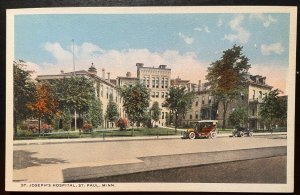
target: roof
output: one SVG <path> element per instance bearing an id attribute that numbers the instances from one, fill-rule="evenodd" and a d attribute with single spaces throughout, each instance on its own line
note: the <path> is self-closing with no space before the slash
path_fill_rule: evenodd
<path id="1" fill-rule="evenodd" d="M 116 78 L 125 79 L 138 80 L 138 78 L 136 77 L 123 77 L 121 76 Z"/>
<path id="2" fill-rule="evenodd" d="M 170 70 L 171 72 L 171 69 L 169 68 L 161 68 L 157 67 L 159 68 L 153 67 L 137 67 L 140 69 L 151 69 L 164 70 Z"/>
<path id="3" fill-rule="evenodd" d="M 109 82 L 106 80 L 94 74 L 87 72 L 89 71 L 83 70 L 78 70 L 80 71 L 76 71 L 75 70 L 75 75 L 84 75 L 88 76 L 97 80 L 99 80 L 113 87 L 117 87 L 116 86 L 114 83 L 110 82 Z M 37 80 L 45 78 L 43 79 L 52 79 L 50 78 L 46 78 L 49 77 L 63 77 L 61 78 L 68 76 L 72 76 L 74 73 L 74 72 L 67 72 L 67 73 L 48 75 L 38 75 Z M 59 79 L 57 78 L 51 78 L 54 79 Z"/>

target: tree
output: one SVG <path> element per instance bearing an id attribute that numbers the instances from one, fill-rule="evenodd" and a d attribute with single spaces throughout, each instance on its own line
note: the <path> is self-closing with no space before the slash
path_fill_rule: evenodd
<path id="1" fill-rule="evenodd" d="M 17 125 L 23 120 L 24 120 L 32 114 L 31 112 L 26 105 L 28 103 L 32 101 L 34 97 L 35 89 L 35 84 L 31 78 L 32 71 L 25 70 L 26 65 L 24 61 L 20 60 L 18 61 L 14 61 L 13 64 L 13 76 L 14 104 L 14 115 L 13 119 L 14 123 L 14 137 L 16 136 L 17 132 Z"/>
<path id="2" fill-rule="evenodd" d="M 147 88 L 139 83 L 137 83 L 137 84 L 131 87 L 126 86 L 122 88 L 120 88 L 120 92 L 121 96 L 123 99 L 123 106 L 132 127 L 133 127 L 134 123 L 138 123 L 142 121 L 144 116 L 147 111 L 147 109 L 149 106 L 149 101 L 150 97 L 149 96 L 149 92 Z"/>
<path id="3" fill-rule="evenodd" d="M 232 126 L 245 126 L 247 123 L 248 119 L 248 115 L 246 110 L 242 107 L 239 107 L 235 109 L 229 116 L 229 122 L 230 122 Z"/>
<path id="4" fill-rule="evenodd" d="M 72 115 L 69 109 L 64 109 L 61 116 L 63 123 L 62 122 L 63 128 L 63 130 L 68 131 L 71 129 Z"/>
<path id="5" fill-rule="evenodd" d="M 184 116 L 189 109 L 191 109 L 193 100 L 194 98 L 194 94 L 191 92 L 186 91 L 186 88 L 184 87 L 171 87 L 169 91 L 169 95 L 163 104 L 163 106 L 168 107 L 174 115 L 175 117 L 175 131 L 177 131 L 178 122 L 179 116 Z"/>
<path id="6" fill-rule="evenodd" d="M 39 121 L 39 134 L 41 128 L 40 126 L 42 117 L 54 117 L 54 116 L 59 114 L 58 109 L 58 101 L 55 97 L 52 89 L 49 83 L 47 82 L 43 82 L 36 85 L 35 101 L 27 103 L 26 106 L 33 112 L 33 116 L 37 117 Z"/>
<path id="7" fill-rule="evenodd" d="M 221 59 L 214 62 L 208 67 L 206 78 L 210 87 L 212 93 L 223 108 L 223 124 L 222 128 L 224 129 L 226 125 L 226 115 L 229 103 L 236 99 L 244 89 L 246 85 L 248 71 L 251 66 L 248 62 L 250 60 L 242 54 L 242 47 L 234 45 L 231 49 L 224 51 Z"/>
<path id="8" fill-rule="evenodd" d="M 95 98 L 95 90 L 93 84 L 93 82 L 87 78 L 82 76 L 74 76 L 70 78 L 59 79 L 52 82 L 54 82 L 55 89 L 59 102 L 59 108 L 62 110 L 68 110 L 72 113 L 76 112 L 80 115 L 78 116 L 82 116 L 88 112 L 91 105 L 91 103 Z"/>
<path id="9" fill-rule="evenodd" d="M 96 128 L 102 124 L 103 122 L 103 113 L 102 104 L 100 100 L 98 99 L 94 99 L 90 102 L 89 109 L 87 115 L 87 121 L 92 124 L 93 127 Z"/>
<path id="10" fill-rule="evenodd" d="M 55 81 L 55 87 L 57 95 L 59 99 L 60 107 L 63 108 L 68 108 L 72 112 L 76 111 L 81 114 L 87 112 L 89 107 L 89 103 L 94 99 L 95 99 L 95 90 L 93 86 L 93 82 L 87 78 L 82 76 L 72 76 L 74 77 L 61 79 Z"/>
<path id="11" fill-rule="evenodd" d="M 161 108 L 159 107 L 159 103 L 156 101 L 155 101 L 150 109 L 151 114 L 151 118 L 155 123 L 156 125 L 156 123 L 160 118 L 161 112 Z"/>
<path id="12" fill-rule="evenodd" d="M 260 107 L 259 115 L 262 120 L 263 121 L 267 124 L 268 130 L 272 130 L 276 124 L 285 123 L 287 118 L 287 99 L 279 96 L 279 91 L 280 90 L 276 89 L 271 91 L 268 95 L 263 98 L 263 102 L 261 106 Z"/>
<path id="13" fill-rule="evenodd" d="M 115 122 L 119 117 L 118 107 L 116 103 L 113 101 L 113 97 L 111 93 L 109 97 L 109 102 L 107 106 L 106 114 L 108 121 L 113 122 Z"/>

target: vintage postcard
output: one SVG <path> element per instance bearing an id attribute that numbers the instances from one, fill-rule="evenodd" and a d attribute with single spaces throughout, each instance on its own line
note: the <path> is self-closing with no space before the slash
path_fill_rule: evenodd
<path id="1" fill-rule="evenodd" d="M 45 8 L 7 10 L 6 109 L 6 169 L 5 186 L 7 191 L 145 191 L 191 192 L 294 192 L 294 136 L 296 53 L 297 7 L 229 7 L 184 7 Z"/>

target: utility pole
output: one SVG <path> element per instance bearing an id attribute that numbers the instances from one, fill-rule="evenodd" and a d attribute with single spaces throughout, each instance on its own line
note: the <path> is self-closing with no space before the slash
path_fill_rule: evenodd
<path id="1" fill-rule="evenodd" d="M 73 61 L 73 75 L 75 78 L 75 65 L 74 50 L 74 39 L 72 39 L 73 47 L 72 47 Z M 77 119 L 76 116 L 77 118 L 76 110 L 75 108 L 74 113 L 74 129 L 76 132 L 77 126 Z"/>

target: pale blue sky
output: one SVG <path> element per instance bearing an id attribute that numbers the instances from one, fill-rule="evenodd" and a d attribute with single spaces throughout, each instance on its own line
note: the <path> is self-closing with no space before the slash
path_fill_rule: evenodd
<path id="1" fill-rule="evenodd" d="M 48 69 L 55 68 L 59 71 L 70 66 L 70 53 L 72 53 L 72 39 L 75 39 L 76 66 L 84 68 L 89 65 L 92 61 L 100 66 L 114 70 L 114 68 L 119 69 L 122 63 L 126 66 L 131 65 L 130 70 L 135 71 L 134 60 L 150 60 L 144 64 L 156 66 L 160 63 L 167 63 L 171 68 L 174 63 L 174 71 L 179 70 L 178 63 L 184 61 L 188 55 L 187 63 L 201 66 L 200 71 L 204 71 L 210 63 L 221 57 L 221 52 L 237 44 L 244 47 L 244 53 L 249 59 L 255 69 L 275 67 L 281 70 L 287 69 L 288 64 L 289 14 L 248 14 L 243 14 L 130 14 L 68 15 L 64 14 L 38 15 L 15 15 L 15 59 L 22 59 L 37 65 L 43 74 Z M 118 54 L 117 62 L 114 56 L 114 52 Z M 168 50 L 173 52 L 170 57 Z M 121 59 L 120 55 L 127 56 Z M 86 63 L 85 67 L 80 63 Z M 148 57 L 139 58 L 144 55 Z M 184 75 L 177 74 L 182 77 L 188 74 Z"/>

